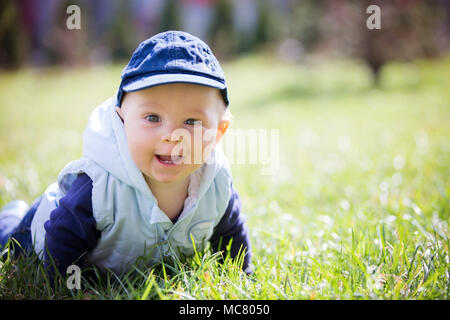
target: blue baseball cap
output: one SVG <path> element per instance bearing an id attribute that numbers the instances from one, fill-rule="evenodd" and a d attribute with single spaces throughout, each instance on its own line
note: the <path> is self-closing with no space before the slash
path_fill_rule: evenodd
<path id="1" fill-rule="evenodd" d="M 121 81 L 117 95 L 117 100 L 116 105 L 120 107 L 124 92 L 131 92 L 162 84 L 175 83 L 192 83 L 211 87 L 219 89 L 227 107 L 229 103 L 226 83 L 223 71 L 219 63 L 206 43 L 194 36 L 188 33 L 180 31 L 167 31 L 158 34 L 146 40 L 140 44 L 134 52 L 128 64 L 124 69 L 121 76 Z"/>

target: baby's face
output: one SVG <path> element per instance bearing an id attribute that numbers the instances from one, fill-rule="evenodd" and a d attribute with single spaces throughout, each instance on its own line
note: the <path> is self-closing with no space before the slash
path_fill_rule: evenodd
<path id="1" fill-rule="evenodd" d="M 140 169 L 149 185 L 155 182 L 161 182 L 166 183 L 183 181 L 206 161 L 211 149 L 226 130 L 228 126 L 228 121 L 222 119 L 225 109 L 223 100 L 218 89 L 193 84 L 179 83 L 174 83 L 152 87 L 134 92 L 126 93 L 120 108 L 115 108 L 123 121 L 126 137 L 130 153 L 136 165 Z"/>

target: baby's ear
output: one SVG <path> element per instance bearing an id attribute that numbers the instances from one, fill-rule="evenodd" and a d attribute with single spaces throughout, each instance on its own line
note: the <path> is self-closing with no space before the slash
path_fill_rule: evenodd
<path id="1" fill-rule="evenodd" d="M 219 123 L 217 130 L 216 141 L 216 143 L 218 143 L 227 130 L 230 124 L 230 121 L 228 120 L 221 120 Z"/>

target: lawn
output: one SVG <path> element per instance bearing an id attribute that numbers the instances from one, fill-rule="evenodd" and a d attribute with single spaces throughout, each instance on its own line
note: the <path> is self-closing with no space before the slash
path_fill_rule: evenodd
<path id="1" fill-rule="evenodd" d="M 271 156 L 279 162 L 278 171 L 268 175 L 263 173 L 264 163 L 232 164 L 234 184 L 241 196 L 250 234 L 253 252 L 254 276 L 244 277 L 236 263 L 226 259 L 223 265 L 208 250 L 179 263 L 161 263 L 152 269 L 138 264 L 130 273 L 117 276 L 110 274 L 105 282 L 82 281 L 80 290 L 68 290 L 62 278 L 55 290 L 51 289 L 39 263 L 34 256 L 13 259 L 5 254 L 0 267 L 0 299 L 36 298 L 41 299 L 395 299 L 448 299 L 450 287 L 449 253 L 450 77 L 450 58 L 432 61 L 420 60 L 408 63 L 391 63 L 383 69 L 380 89 L 370 87 L 370 75 L 365 65 L 353 60 L 310 60 L 294 65 L 282 63 L 272 56 L 245 56 L 224 66 L 229 88 L 233 119 L 232 129 L 277 131 L 279 146 Z M 82 134 L 90 110 L 116 92 L 123 63 L 118 65 L 73 69 L 56 68 L 40 70 L 25 69 L 0 74 L 0 207 L 14 199 L 34 200 L 53 182 L 66 163 L 81 156 Z"/>

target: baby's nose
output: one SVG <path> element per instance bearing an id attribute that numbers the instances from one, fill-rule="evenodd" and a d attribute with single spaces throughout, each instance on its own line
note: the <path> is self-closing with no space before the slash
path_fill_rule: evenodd
<path id="1" fill-rule="evenodd" d="M 181 136 L 177 137 L 173 137 L 170 135 L 166 136 L 163 136 L 161 140 L 164 142 L 170 142 L 179 143 L 183 141 L 183 137 Z"/>
<path id="2" fill-rule="evenodd" d="M 164 142 L 175 143 L 179 143 L 183 141 L 183 135 L 176 134 L 176 130 L 172 131 L 169 131 L 165 133 L 161 136 L 161 141 Z"/>

